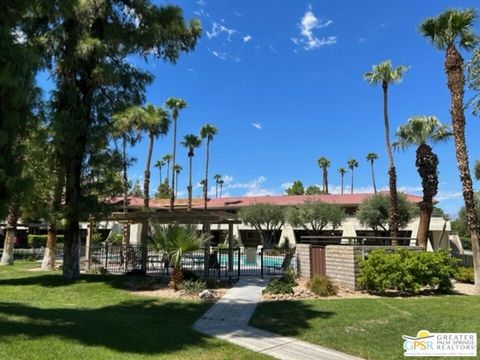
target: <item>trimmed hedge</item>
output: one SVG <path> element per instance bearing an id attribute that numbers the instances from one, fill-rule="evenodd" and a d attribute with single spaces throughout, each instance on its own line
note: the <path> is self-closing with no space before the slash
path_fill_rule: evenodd
<path id="1" fill-rule="evenodd" d="M 455 275 L 455 279 L 460 282 L 474 284 L 475 281 L 474 270 L 473 268 L 461 267 L 459 267 L 456 274 Z"/>
<path id="2" fill-rule="evenodd" d="M 48 235 L 39 235 L 29 234 L 27 238 L 27 241 L 29 245 L 35 248 L 43 247 L 47 247 L 46 246 Z M 64 237 L 65 236 L 61 235 L 57 234 L 57 241 L 56 239 L 57 244 L 59 243 L 63 243 Z"/>
<path id="3" fill-rule="evenodd" d="M 426 288 L 436 289 L 440 291 L 447 292 L 451 290 L 453 286 L 451 280 L 457 273 L 457 260 L 451 257 L 447 251 L 425 252 L 417 252 L 404 249 L 400 249 L 389 253 L 384 250 L 377 250 L 373 251 L 369 254 L 368 259 L 362 261 L 358 283 L 364 290 L 383 293 L 387 290 L 395 290 L 408 293 L 417 293 Z"/>

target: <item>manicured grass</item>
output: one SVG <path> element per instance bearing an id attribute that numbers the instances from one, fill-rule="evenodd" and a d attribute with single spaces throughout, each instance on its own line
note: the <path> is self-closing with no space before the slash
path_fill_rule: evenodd
<path id="1" fill-rule="evenodd" d="M 132 277 L 116 276 L 84 275 L 79 281 L 72 283 L 64 281 L 59 274 L 26 271 L 30 267 L 39 265 L 31 263 L 19 263 L 12 267 L 0 267 L 0 359 L 146 359 L 250 359 L 267 358 L 220 340 L 205 336 L 191 329 L 191 325 L 211 305 L 202 302 L 147 298 L 130 294 L 125 289 L 127 282 L 132 281 Z"/>
<path id="2" fill-rule="evenodd" d="M 259 305 L 250 323 L 254 326 L 284 335 L 290 336 L 369 359 L 403 359 L 403 344 L 402 335 L 416 335 L 419 330 L 425 329 L 431 332 L 473 332 L 480 333 L 480 296 L 431 296 L 419 298 L 395 298 L 289 301 L 263 303 Z"/>

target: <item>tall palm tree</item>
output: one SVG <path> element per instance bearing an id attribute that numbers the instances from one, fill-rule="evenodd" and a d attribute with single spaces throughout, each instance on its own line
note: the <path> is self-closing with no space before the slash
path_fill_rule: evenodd
<path id="1" fill-rule="evenodd" d="M 351 194 L 353 194 L 354 184 L 354 168 L 357 168 L 358 166 L 359 165 L 357 160 L 355 159 L 351 159 L 349 160 L 348 161 L 348 166 L 351 171 Z"/>
<path id="2" fill-rule="evenodd" d="M 373 185 L 374 193 L 377 193 L 376 183 L 375 179 L 374 168 L 374 161 L 378 159 L 378 155 L 376 153 L 370 152 L 372 153 L 368 153 L 366 157 L 367 161 L 370 162 L 371 168 L 371 172 Z"/>
<path id="3" fill-rule="evenodd" d="M 159 169 L 159 184 L 163 183 L 162 182 L 162 167 L 165 166 L 165 162 L 162 160 L 157 160 L 153 167 L 155 167 Z"/>
<path id="4" fill-rule="evenodd" d="M 338 171 L 340 173 L 341 177 L 341 193 L 343 196 L 344 192 L 344 175 L 346 174 L 347 170 L 344 168 L 339 168 Z"/>
<path id="5" fill-rule="evenodd" d="M 330 162 L 327 158 L 322 156 L 317 161 L 317 165 L 322 169 L 323 179 L 323 192 L 327 194 L 329 193 L 328 184 L 328 167 L 330 167 Z"/>
<path id="6" fill-rule="evenodd" d="M 178 177 L 180 173 L 183 169 L 179 164 L 176 164 L 174 167 L 175 180 L 176 182 L 175 195 L 176 199 L 178 196 Z"/>
<path id="7" fill-rule="evenodd" d="M 445 51 L 445 64 L 444 69 L 446 73 L 448 86 L 451 96 L 451 111 L 453 133 L 455 141 L 457 164 L 463 189 L 463 194 L 472 244 L 472 249 L 475 272 L 475 286 L 480 292 L 480 252 L 478 228 L 472 181 L 470 173 L 467 147 L 465 137 L 464 90 L 464 60 L 456 47 L 472 50 L 479 40 L 473 27 L 476 16 L 475 10 L 471 9 L 463 10 L 450 9 L 433 18 L 426 19 L 420 26 L 419 30 L 425 37 L 429 38 L 435 47 Z"/>
<path id="8" fill-rule="evenodd" d="M 174 124 L 173 143 L 172 166 L 176 165 L 176 148 L 177 128 L 177 124 L 179 113 L 179 111 L 187 107 L 187 103 L 183 99 L 179 98 L 170 98 L 166 100 L 166 105 L 171 111 Z M 175 199 L 175 176 L 173 168 L 172 171 L 172 181 L 171 190 L 170 207 L 170 211 L 174 211 Z"/>
<path id="9" fill-rule="evenodd" d="M 222 179 L 220 179 L 218 183 L 219 183 L 220 188 L 220 192 L 219 197 L 222 198 L 222 194 L 223 190 L 224 180 Z"/>
<path id="10" fill-rule="evenodd" d="M 388 111 L 388 88 L 390 84 L 399 83 L 402 79 L 404 73 L 409 69 L 404 64 L 394 68 L 390 60 L 386 60 L 377 65 L 372 65 L 372 71 L 364 73 L 364 78 L 370 85 L 381 85 L 383 92 L 383 105 L 384 119 L 385 139 L 387 151 L 389 159 L 389 168 L 388 172 L 389 176 L 390 204 L 390 209 L 389 226 L 390 236 L 394 237 L 398 237 L 399 225 L 398 198 L 397 193 L 397 181 L 396 172 L 392 150 L 390 142 L 390 135 Z M 391 244 L 396 244 L 395 239 Z"/>
<path id="11" fill-rule="evenodd" d="M 206 146 L 206 165 L 205 169 L 204 198 L 204 211 L 208 210 L 207 209 L 208 195 L 208 179 L 209 157 L 209 151 L 210 143 L 218 132 L 218 129 L 214 126 L 210 124 L 205 124 L 200 130 L 200 134 L 202 139 L 207 139 Z"/>
<path id="12" fill-rule="evenodd" d="M 127 168 L 128 168 L 127 145 L 134 146 L 140 138 L 140 134 L 138 130 L 137 118 L 135 115 L 138 109 L 130 108 L 113 115 L 113 135 L 115 139 L 122 139 L 123 178 L 123 191 L 124 195 L 123 208 L 123 212 L 126 213 L 128 205 L 128 185 L 129 187 Z"/>
<path id="13" fill-rule="evenodd" d="M 218 198 L 218 194 L 219 182 L 222 178 L 223 177 L 219 174 L 215 174 L 214 177 L 216 188 L 216 198 Z"/>
<path id="14" fill-rule="evenodd" d="M 192 191 L 193 189 L 192 182 L 193 160 L 195 148 L 198 148 L 201 144 L 201 140 L 197 135 L 189 134 L 184 136 L 184 140 L 180 143 L 188 149 L 189 165 L 189 180 L 187 188 L 188 194 L 188 210 L 191 210 L 192 206 Z"/>
<path id="15" fill-rule="evenodd" d="M 406 149 L 412 146 L 416 146 L 416 164 L 418 173 L 422 179 L 423 195 L 423 199 L 420 205 L 420 219 L 417 237 L 418 245 L 426 249 L 428 240 L 429 226 L 434 204 L 433 200 L 438 191 L 438 156 L 432 152 L 431 145 L 442 141 L 446 141 L 452 134 L 450 129 L 446 125 L 442 125 L 436 117 L 432 116 L 416 116 L 409 119 L 406 124 L 400 126 L 396 132 L 397 140 L 392 146 L 395 148 Z"/>
<path id="16" fill-rule="evenodd" d="M 166 135 L 168 132 L 170 124 L 169 114 L 166 110 L 160 107 L 156 107 L 151 104 L 147 104 L 146 106 L 141 108 L 138 112 L 139 119 L 138 120 L 138 125 L 139 129 L 147 133 L 149 140 L 144 175 L 144 187 L 143 191 L 144 201 L 144 207 L 149 209 L 149 199 L 150 175 L 151 161 L 155 138 Z"/>
<path id="17" fill-rule="evenodd" d="M 170 154 L 165 154 L 162 158 L 162 159 L 167 165 L 167 175 L 166 179 L 167 185 L 171 182 L 169 180 L 170 178 L 170 168 L 171 170 L 170 164 L 173 158 L 174 157 Z"/>

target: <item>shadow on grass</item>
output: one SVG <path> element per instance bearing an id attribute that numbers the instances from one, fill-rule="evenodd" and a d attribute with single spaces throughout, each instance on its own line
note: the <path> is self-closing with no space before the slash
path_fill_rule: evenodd
<path id="1" fill-rule="evenodd" d="M 310 327 L 309 321 L 316 319 L 326 319 L 335 315 L 335 312 L 327 311 L 319 311 L 307 302 L 303 301 L 277 301 L 273 303 L 262 303 L 258 305 L 249 325 L 277 333 L 287 336 L 295 336 L 300 334 Z"/>
<path id="2" fill-rule="evenodd" d="M 0 342 L 6 337 L 22 335 L 34 339 L 50 336 L 54 336 L 67 341 L 80 342 L 89 346 L 100 346 L 123 352 L 146 354 L 162 354 L 178 351 L 191 346 L 202 346 L 205 342 L 205 336 L 191 329 L 192 324 L 205 308 L 201 303 L 181 302 L 166 302 L 160 303 L 153 300 L 135 300 L 95 309 L 41 308 L 11 303 L 0 302 Z"/>

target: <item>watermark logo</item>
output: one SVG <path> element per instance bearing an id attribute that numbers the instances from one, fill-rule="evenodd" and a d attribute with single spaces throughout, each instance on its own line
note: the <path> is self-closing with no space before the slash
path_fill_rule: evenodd
<path id="1" fill-rule="evenodd" d="M 431 333 L 426 330 L 420 330 L 416 336 L 403 335 L 404 342 L 403 347 L 405 351 L 404 356 L 414 357 L 437 356 L 454 356 L 477 357 L 477 333 Z"/>

